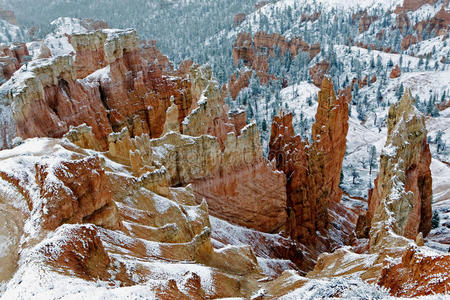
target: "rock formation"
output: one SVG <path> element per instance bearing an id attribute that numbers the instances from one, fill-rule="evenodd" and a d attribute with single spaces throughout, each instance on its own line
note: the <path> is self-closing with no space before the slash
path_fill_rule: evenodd
<path id="1" fill-rule="evenodd" d="M 431 185 L 432 180 L 430 168 L 431 158 L 429 147 L 426 141 L 427 134 L 424 117 L 415 109 L 410 91 L 407 90 L 400 101 L 390 108 L 388 118 L 388 137 L 380 161 L 380 171 L 376 180 L 374 189 L 370 191 L 367 218 L 371 222 L 370 237 L 370 245 L 371 249 L 381 246 L 389 240 L 392 234 L 405 237 L 413 240 L 420 232 L 425 236 L 429 233 L 431 226 L 431 198 L 432 194 Z M 396 216 L 396 218 L 389 217 L 392 215 Z"/>
<path id="2" fill-rule="evenodd" d="M 236 130 L 228 117 L 228 109 L 220 92 L 217 81 L 213 80 L 211 68 L 205 66 L 199 67 L 198 66 L 191 69 L 190 77 L 192 86 L 192 96 L 195 102 L 192 107 L 192 112 L 182 121 L 182 133 L 193 136 L 199 136 L 203 134 L 208 134 L 218 138 L 221 148 L 223 149 L 227 134 Z"/>
<path id="3" fill-rule="evenodd" d="M 248 33 L 239 33 L 235 42 L 232 53 L 235 65 L 238 66 L 241 62 L 246 66 L 251 67 L 256 73 L 261 83 L 268 83 L 270 79 L 274 79 L 273 75 L 268 73 L 269 69 L 268 58 L 276 56 L 275 50 L 277 47 L 280 51 L 277 54 L 281 56 L 288 52 L 293 57 L 297 56 L 300 51 L 309 53 L 311 60 L 320 52 L 320 44 L 309 45 L 298 36 L 288 40 L 283 36 L 275 33 L 271 34 L 263 32 L 257 32 L 253 37 Z M 242 80 L 236 80 L 236 75 L 231 76 L 229 86 L 230 93 L 235 100 L 240 90 L 248 85 L 247 77 L 242 78 Z M 238 75 L 240 79 L 242 74 Z"/>
<path id="4" fill-rule="evenodd" d="M 376 16 L 370 16 L 366 13 L 368 12 L 366 10 L 361 16 L 359 20 L 359 32 L 361 33 L 366 31 L 369 30 L 371 24 L 379 18 Z"/>
<path id="5" fill-rule="evenodd" d="M 410 247 L 404 251 L 401 258 L 401 262 L 392 264 L 386 263 L 384 267 L 378 284 L 390 289 L 391 294 L 398 297 L 415 297 L 427 295 L 443 294 L 447 293 L 448 285 L 450 282 L 448 275 L 448 270 L 450 267 L 450 255 L 444 255 L 440 252 L 436 252 L 429 249 L 426 250 L 422 248 Z"/>
<path id="6" fill-rule="evenodd" d="M 431 5 L 435 4 L 437 1 L 438 0 L 404 0 L 403 5 L 396 8 L 396 13 L 400 13 L 404 12 L 413 11 L 417 10 L 417 9 L 426 4 L 430 4 Z"/>
<path id="7" fill-rule="evenodd" d="M 9 10 L 4 10 L 0 8 L 0 19 L 4 20 L 11 24 L 16 25 L 18 24 L 17 21 L 16 17 L 13 11 Z"/>
<path id="8" fill-rule="evenodd" d="M 310 69 L 310 73 L 312 80 L 313 83 L 318 87 L 320 87 L 325 76 L 329 70 L 330 68 L 330 64 L 327 60 L 323 60 L 315 65 Z"/>
<path id="9" fill-rule="evenodd" d="M 11 78 L 14 73 L 23 65 L 27 63 L 30 59 L 29 53 L 27 47 L 25 43 L 16 43 L 10 46 L 4 45 L 0 45 L 0 80 L 0 84 L 2 84 L 6 81 Z"/>
<path id="10" fill-rule="evenodd" d="M 163 134 L 163 135 L 171 131 L 178 132 L 180 131 L 180 124 L 178 118 L 179 114 L 178 107 L 174 102 L 174 98 L 172 96 L 171 98 L 171 106 L 167 109 L 166 114 L 166 120 L 164 125 Z"/>
<path id="11" fill-rule="evenodd" d="M 172 95 L 179 109 L 179 123 L 190 111 L 192 100 L 189 82 L 183 78 L 162 76 L 153 63 L 143 58 L 151 59 L 153 51 L 146 47 L 142 49 L 139 45 L 139 39 L 134 31 L 101 30 L 83 34 L 74 34 L 69 38 L 77 54 L 75 62 L 70 56 L 50 58 L 42 62 L 30 62 L 26 70 L 21 70 L 14 75 L 14 80 L 9 82 L 2 90 L 2 97 L 0 111 L 4 111 L 5 117 L 4 123 L 8 124 L 7 132 L 2 134 L 0 148 L 10 147 L 13 137 L 18 136 L 23 138 L 48 136 L 53 137 L 60 137 L 69 130 L 70 125 L 76 126 L 85 123 L 92 128 L 94 134 L 105 149 L 109 133 L 119 131 L 126 126 L 132 135 L 148 134 L 153 137 L 162 135 L 166 110 L 171 104 L 170 99 Z M 8 113 L 13 107 L 14 114 Z"/>
<path id="12" fill-rule="evenodd" d="M 412 45 L 417 43 L 417 38 L 415 36 L 408 34 L 403 39 L 401 43 L 401 46 L 402 50 L 406 50 Z"/>
<path id="13" fill-rule="evenodd" d="M 236 99 L 242 89 L 248 87 L 251 75 L 251 71 L 247 72 L 236 74 L 231 75 L 228 85 L 228 90 L 231 97 L 234 101 Z"/>
<path id="14" fill-rule="evenodd" d="M 126 129 L 123 133 L 110 135 L 109 153 L 114 159 L 132 167 L 136 174 L 144 174 L 152 171 L 152 182 L 150 189 L 165 194 L 156 189 L 162 182 L 167 181 L 168 186 L 183 186 L 191 183 L 198 202 L 206 199 L 212 214 L 236 224 L 256 229 L 265 232 L 276 232 L 282 228 L 286 221 L 286 180 L 283 174 L 274 170 L 273 166 L 262 156 L 262 150 L 256 124 L 250 124 L 241 129 L 238 137 L 234 131 L 227 134 L 222 147 L 219 138 L 200 134 L 196 137 L 181 135 L 173 131 L 158 139 L 149 140 L 148 136 L 132 139 Z M 206 98 L 204 102 L 209 102 L 210 98 Z M 139 148 L 139 144 L 146 145 Z"/>
<path id="15" fill-rule="evenodd" d="M 401 70 L 399 66 L 397 64 L 392 70 L 390 74 L 390 78 L 393 79 L 397 78 L 401 76 Z"/>
<path id="16" fill-rule="evenodd" d="M 246 15 L 244 13 L 240 13 L 234 16 L 234 24 L 235 26 L 239 26 L 240 24 L 246 20 Z"/>
<path id="17" fill-rule="evenodd" d="M 272 58 L 275 54 L 275 49 L 277 46 L 280 50 L 280 55 L 284 55 L 285 51 L 289 51 L 292 57 L 296 56 L 300 51 L 307 52 L 310 54 L 311 59 L 315 57 L 320 51 L 320 45 L 309 45 L 300 38 L 296 37 L 288 41 L 284 36 L 277 34 L 270 34 L 263 32 L 257 32 L 252 40 L 251 34 L 243 33 L 239 34 L 235 42 L 233 50 L 233 56 L 236 66 L 241 59 L 246 65 L 252 66 L 254 58 L 256 54 L 268 53 Z"/>
<path id="18" fill-rule="evenodd" d="M 316 245 L 318 231 L 322 236 L 326 236 L 329 223 L 328 214 L 329 202 L 340 202 L 342 192 L 339 187 L 341 169 L 346 147 L 346 137 L 348 129 L 348 103 L 351 99 L 348 90 L 336 98 L 331 81 L 325 77 L 322 84 L 318 100 L 319 104 L 316 116 L 316 120 L 312 130 L 313 139 L 311 145 L 301 141 L 300 136 L 295 136 L 292 126 L 292 115 L 289 114 L 275 117 L 272 126 L 269 159 L 275 159 L 277 168 L 285 173 L 288 179 L 287 185 L 289 225 L 294 238 L 307 245 Z"/>
<path id="19" fill-rule="evenodd" d="M 431 224 L 431 177 L 430 168 L 431 156 L 426 140 L 425 118 L 416 110 L 409 90 L 407 90 L 401 100 L 390 108 L 388 118 L 388 137 L 380 159 L 380 171 L 376 180 L 374 189 L 370 191 L 367 215 L 359 218 L 358 222 L 359 228 L 364 228 L 364 224 L 369 224 L 365 231 L 370 239 L 359 240 L 359 243 L 368 243 L 366 251 L 358 242 L 351 249 L 341 248 L 332 253 L 321 255 L 313 271 L 308 274 L 308 278 L 318 278 L 356 275 L 366 281 L 376 283 L 389 289 L 393 296 L 411 297 L 443 292 L 450 281 L 447 271 L 450 255 L 435 251 L 423 245 L 423 237 L 429 232 Z"/>
<path id="20" fill-rule="evenodd" d="M 148 280 L 167 282 L 171 278 L 182 278 L 168 285 L 160 284 L 148 286 L 146 293 L 196 297 L 203 295 L 210 297 L 243 296 L 249 292 L 239 286 L 244 286 L 244 273 L 261 279 L 261 272 L 254 255 L 248 246 L 236 246 L 219 250 L 213 249 L 210 238 L 211 232 L 206 203 L 197 206 L 190 188 L 171 188 L 166 198 L 145 188 L 145 180 L 123 169 L 123 173 L 117 171 L 118 164 L 103 156 L 91 156 L 83 149 L 64 140 L 40 138 L 28 140 L 21 146 L 0 153 L 0 175 L 1 205 L 0 222 L 5 225 L 0 232 L 1 236 L 11 243 L 9 248 L 10 254 L 2 255 L 2 280 L 12 278 L 10 287 L 3 296 L 10 297 L 37 295 L 53 290 L 52 295 L 71 293 L 70 287 L 50 289 L 41 277 L 34 277 L 34 270 L 48 268 L 45 276 L 59 276 L 60 280 L 75 278 L 82 285 L 89 287 L 90 282 L 100 280 L 107 282 L 114 280 L 122 286 L 136 286 Z M 161 273 L 161 268 L 169 259 L 176 272 L 171 274 Z M 181 262 L 195 261 L 204 265 L 197 267 L 193 264 L 186 268 Z M 28 262 L 16 264 L 20 256 Z M 28 286 L 26 290 L 20 290 L 20 282 Z M 16 248 L 21 238 L 21 252 Z M 205 281 L 208 277 L 205 272 L 211 276 L 211 282 Z M 33 282 L 44 284 L 36 287 Z M 183 277 L 192 279 L 184 282 Z M 246 286 L 256 286 L 256 282 Z M 187 276 L 186 270 L 192 272 Z"/>

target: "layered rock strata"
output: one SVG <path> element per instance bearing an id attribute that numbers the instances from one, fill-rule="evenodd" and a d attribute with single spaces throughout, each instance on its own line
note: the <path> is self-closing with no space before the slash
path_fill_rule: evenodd
<path id="1" fill-rule="evenodd" d="M 6 81 L 10 79 L 14 73 L 23 65 L 27 63 L 30 59 L 30 55 L 27 48 L 26 44 L 22 43 L 16 43 L 10 46 L 6 45 L 1 45 L 0 48 L 0 84 L 2 84 Z"/>
<path id="2" fill-rule="evenodd" d="M 316 116 L 316 120 L 312 130 L 313 139 L 311 145 L 306 142 L 302 142 L 299 136 L 295 136 L 292 125 L 292 114 L 276 116 L 272 125 L 269 159 L 275 159 L 277 168 L 285 173 L 288 179 L 287 186 L 289 223 L 291 234 L 294 238 L 307 245 L 316 246 L 319 231 L 322 236 L 326 237 L 329 223 L 328 214 L 329 202 L 339 202 L 342 195 L 339 185 L 341 168 L 346 146 L 346 136 L 348 129 L 348 103 L 350 96 L 347 91 L 336 98 L 330 79 L 324 78 L 318 100 L 319 104 Z M 324 250 L 331 245 L 327 244 Z"/>
<path id="3" fill-rule="evenodd" d="M 258 32 L 253 36 L 248 33 L 240 33 L 237 37 L 233 49 L 233 58 L 236 67 L 242 62 L 246 66 L 251 67 L 256 73 L 261 83 L 266 83 L 273 79 L 273 74 L 269 74 L 269 68 L 268 59 L 276 55 L 283 56 L 288 52 L 293 57 L 297 56 L 301 50 L 309 54 L 311 59 L 315 57 L 320 51 L 320 44 L 310 45 L 297 36 L 289 40 L 278 34 L 270 34 L 263 32 Z M 235 99 L 240 90 L 248 85 L 248 77 L 241 77 L 242 73 L 238 78 L 242 80 L 236 80 L 236 75 L 231 75 L 229 87 L 231 95 Z M 279 48 L 279 53 L 274 50 Z"/>
<path id="4" fill-rule="evenodd" d="M 375 188 L 370 191 L 367 218 L 371 221 L 370 238 L 371 250 L 383 244 L 391 233 L 411 239 L 415 239 L 419 232 L 426 236 L 431 228 L 431 211 L 432 181 L 430 168 L 431 158 L 430 150 L 427 141 L 427 132 L 425 124 L 425 118 L 415 109 L 413 99 L 408 89 L 399 102 L 390 108 L 388 116 L 388 137 L 380 161 L 380 172 L 375 181 Z M 395 218 L 390 217 L 392 214 Z"/>
<path id="5" fill-rule="evenodd" d="M 424 245 L 424 237 L 430 230 L 431 222 L 431 175 L 429 167 L 431 160 L 430 152 L 426 139 L 427 134 L 424 117 L 416 109 L 409 90 L 407 90 L 399 102 L 391 106 L 388 116 L 388 137 L 380 159 L 380 171 L 375 183 L 375 188 L 369 192 L 368 214 L 358 220 L 360 227 L 364 223 L 370 226 L 366 231 L 368 239 L 359 239 L 352 248 L 340 248 L 333 253 L 321 255 L 314 269 L 306 277 L 315 278 L 357 275 L 362 279 L 388 288 L 393 296 L 411 297 L 423 295 L 428 295 L 445 291 L 450 279 L 447 271 L 450 257 L 447 253 L 433 250 Z"/>
<path id="6" fill-rule="evenodd" d="M 184 78 L 164 76 L 152 62 L 148 62 L 144 57 L 150 58 L 152 53 L 146 52 L 148 48 L 140 49 L 139 40 L 134 31 L 102 30 L 83 34 L 74 34 L 69 38 L 77 54 L 75 62 L 71 56 L 56 57 L 29 63 L 27 69 L 22 69 L 14 75 L 14 80 L 9 81 L 1 90 L 2 98 L 0 106 L 2 124 L 6 124 L 6 132 L 1 133 L 0 148 L 9 148 L 15 135 L 23 138 L 48 136 L 53 137 L 60 137 L 69 130 L 70 125 L 75 126 L 85 123 L 92 128 L 94 134 L 105 150 L 108 136 L 112 132 L 118 132 L 126 126 L 132 135 L 148 134 L 152 137 L 159 137 L 164 130 L 165 111 L 171 104 L 170 99 L 172 95 L 179 109 L 179 123 L 190 112 L 192 101 L 189 82 Z"/>
<path id="7" fill-rule="evenodd" d="M 93 292 L 91 282 L 104 282 L 109 289 L 132 288 L 147 282 L 158 282 L 146 286 L 146 294 L 158 297 L 162 295 L 179 298 L 230 297 L 248 297 L 257 287 L 256 280 L 263 277 L 255 256 L 248 246 L 235 246 L 218 250 L 213 248 L 210 240 L 211 233 L 206 202 L 196 205 L 194 196 L 189 187 L 169 188 L 166 196 L 159 195 L 146 188 L 145 182 L 128 171 L 127 167 L 109 159 L 99 152 L 94 156 L 88 151 L 64 140 L 42 138 L 27 140 L 22 146 L 0 152 L 0 189 L 2 193 L 0 197 L 0 222 L 7 225 L 0 230 L 1 237 L 11 243 L 7 254 L 2 253 L 2 280 L 10 280 L 2 296 L 9 298 L 26 297 L 46 294 L 55 297 L 76 292 L 68 284 L 64 289 L 52 288 L 46 284 L 56 280 L 76 280 L 78 288 L 82 286 Z M 27 289 L 21 289 L 21 285 L 26 285 Z M 186 261 L 192 262 L 186 267 Z"/>

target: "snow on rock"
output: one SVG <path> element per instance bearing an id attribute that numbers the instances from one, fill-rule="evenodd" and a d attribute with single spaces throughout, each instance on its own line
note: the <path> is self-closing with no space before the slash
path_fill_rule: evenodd
<path id="1" fill-rule="evenodd" d="M 21 42 L 25 41 L 25 35 L 22 29 L 19 27 L 15 25 L 11 24 L 4 20 L 0 20 L 0 43 L 4 43 Z"/>
<path id="2" fill-rule="evenodd" d="M 54 34 L 59 35 L 71 35 L 74 33 L 86 33 L 88 30 L 83 25 L 81 20 L 80 19 L 65 17 L 60 17 L 50 23 L 51 25 L 55 26 Z"/>

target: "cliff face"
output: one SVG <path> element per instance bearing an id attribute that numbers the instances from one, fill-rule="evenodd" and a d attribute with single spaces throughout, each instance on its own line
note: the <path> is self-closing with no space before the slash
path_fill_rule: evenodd
<path id="1" fill-rule="evenodd" d="M 182 78 L 164 76 L 157 66 L 143 58 L 151 59 L 153 50 L 147 47 L 140 49 L 138 37 L 134 31 L 102 30 L 84 34 L 71 35 L 70 40 L 77 54 L 75 60 L 70 56 L 50 58 L 43 61 L 30 62 L 26 70 L 22 69 L 14 75 L 14 80 L 9 82 L 2 90 L 2 101 L 0 110 L 5 112 L 3 123 L 8 124 L 7 133 L 2 133 L 0 148 L 10 147 L 15 135 L 23 138 L 36 137 L 61 137 L 70 127 L 85 123 L 93 128 L 93 132 L 105 149 L 109 133 L 127 127 L 132 135 L 148 134 L 153 137 L 159 137 L 163 131 L 166 110 L 171 104 L 169 97 L 174 96 L 174 101 L 179 108 L 179 122 L 190 112 L 192 101 L 189 82 Z M 13 109 L 14 114 L 6 113 Z"/>
<path id="2" fill-rule="evenodd" d="M 0 84 L 2 84 L 11 78 L 14 72 L 18 70 L 21 66 L 30 60 L 28 50 L 26 44 L 22 43 L 18 43 L 11 45 L 0 45 L 0 72 L 1 77 Z"/>
<path id="3" fill-rule="evenodd" d="M 429 147 L 426 141 L 427 134 L 424 117 L 416 109 L 409 90 L 407 90 L 399 102 L 391 106 L 388 116 L 388 137 L 380 159 L 380 171 L 376 180 L 374 189 L 370 191 L 367 215 L 357 220 L 360 226 L 369 224 L 366 232 L 368 239 L 357 240 L 351 248 L 343 248 L 320 256 L 314 270 L 306 276 L 310 278 L 319 278 L 357 274 L 364 280 L 388 288 L 393 296 L 404 297 L 411 297 L 423 295 L 431 295 L 437 292 L 445 291 L 449 281 L 447 270 L 450 256 L 440 251 L 436 251 L 424 246 L 424 238 L 430 230 L 431 222 L 431 176 L 430 167 L 431 157 Z"/>
<path id="4" fill-rule="evenodd" d="M 402 12 L 414 11 L 426 4 L 428 4 L 432 5 L 436 3 L 438 1 L 436 0 L 404 0 L 403 5 L 396 8 L 396 11 L 397 13 Z"/>
<path id="5" fill-rule="evenodd" d="M 327 236 L 329 222 L 328 215 L 329 202 L 339 202 L 342 195 L 339 185 L 341 168 L 346 146 L 346 137 L 348 129 L 348 103 L 350 96 L 348 92 L 344 93 L 336 99 L 331 81 L 326 77 L 322 84 L 318 100 L 319 104 L 316 116 L 316 120 L 312 130 L 313 139 L 311 145 L 302 142 L 298 136 L 294 136 L 292 125 L 292 115 L 276 116 L 272 125 L 269 159 L 275 159 L 278 169 L 283 171 L 287 175 L 288 210 L 291 229 L 291 235 L 304 244 L 314 246 L 317 242 L 317 231 L 323 236 Z M 325 249 L 331 245 L 324 245 Z M 321 240 L 319 244 L 326 242 Z"/>
<path id="6" fill-rule="evenodd" d="M 388 137 L 380 161 L 380 172 L 375 182 L 375 186 L 369 195 L 368 219 L 371 220 L 370 239 L 371 249 L 381 246 L 385 243 L 391 233 L 413 239 L 421 232 L 425 236 L 429 233 L 431 226 L 431 209 L 432 183 L 430 167 L 431 157 L 429 147 L 426 141 L 427 134 L 424 117 L 414 108 L 414 100 L 408 90 L 403 96 L 400 102 L 390 108 L 388 116 Z M 390 217 L 392 214 L 395 218 Z"/>
<path id="7" fill-rule="evenodd" d="M 31 62 L 2 87 L 0 119 L 8 124 L 0 130 L 2 147 L 21 144 L 15 148 L 0 152 L 0 237 L 10 244 L 6 253 L 0 257 L 1 280 L 11 280 L 4 297 L 30 296 L 53 290 L 51 297 L 71 292 L 42 285 L 21 289 L 22 282 L 29 286 L 43 279 L 30 274 L 35 270 L 50 269 L 44 282 L 54 282 L 55 275 L 62 280 L 75 277 L 88 291 L 91 281 L 114 282 L 117 286 L 135 288 L 146 282 L 158 282 L 146 290 L 146 296 L 187 298 L 249 297 L 259 289 L 257 280 L 267 276 L 279 275 L 285 268 L 296 269 L 294 262 L 301 264 L 303 254 L 294 242 L 277 234 L 286 224 L 286 176 L 263 157 L 258 129 L 254 123 L 247 125 L 245 112 L 229 112 L 210 68 L 197 66 L 187 63 L 175 73 L 161 54 L 150 44 L 140 45 L 134 31 L 101 30 L 83 34 L 74 34 L 69 37 L 77 56 L 58 56 Z M 227 236 L 222 238 L 230 247 L 211 239 L 210 213 L 225 220 L 221 221 L 238 231 L 250 232 L 251 236 Z M 15 136 L 24 138 L 39 137 L 23 142 Z M 261 259 L 265 263 L 263 271 L 257 261 Z M 253 246 L 242 246 L 240 239 Z M 192 261 L 188 267 L 180 262 Z M 268 245 L 258 245 L 263 239 Z"/>
<path id="8" fill-rule="evenodd" d="M 252 40 L 250 33 L 240 33 L 235 42 L 233 50 L 233 57 L 235 61 L 235 65 L 238 65 L 239 60 L 243 60 L 244 64 L 251 66 L 257 54 L 269 54 L 272 58 L 275 54 L 275 49 L 277 46 L 280 50 L 280 55 L 284 55 L 288 50 L 293 58 L 295 56 L 301 51 L 309 53 L 312 60 L 320 51 L 320 45 L 309 45 L 300 38 L 296 37 L 288 41 L 284 36 L 277 34 L 270 34 L 263 32 L 257 32 Z"/>
<path id="9" fill-rule="evenodd" d="M 275 33 L 271 34 L 263 32 L 257 32 L 253 37 L 248 33 L 239 33 L 234 44 L 232 55 L 236 67 L 241 61 L 245 66 L 253 68 L 261 83 L 266 83 L 273 79 L 273 74 L 269 74 L 269 69 L 268 58 L 277 55 L 285 55 L 288 51 L 292 58 L 297 56 L 300 51 L 307 52 L 312 60 L 320 51 L 320 45 L 316 44 L 310 45 L 304 41 L 299 37 L 295 37 L 289 40 L 283 36 Z M 241 89 L 248 86 L 248 77 L 243 77 L 241 81 L 236 81 L 236 75 L 232 75 L 230 79 L 229 88 L 232 97 L 235 99 Z M 276 48 L 280 49 L 279 53 L 274 52 Z"/>
<path id="10" fill-rule="evenodd" d="M 166 181 L 169 186 L 182 186 L 191 184 L 198 203 L 205 199 L 209 205 L 211 213 L 233 223 L 266 232 L 276 232 L 282 228 L 286 221 L 286 180 L 284 174 L 275 170 L 273 166 L 263 157 L 259 134 L 256 124 L 245 125 L 245 114 L 239 114 L 230 119 L 227 114 L 228 110 L 221 97 L 216 83 L 211 77 L 211 69 L 204 67 L 194 67 L 191 71 L 192 89 L 193 97 L 199 98 L 198 105 L 183 121 L 183 136 L 174 130 L 160 138 L 150 140 L 148 135 L 133 139 L 126 128 L 120 133 L 112 133 L 109 138 L 109 150 L 112 157 L 133 168 L 139 175 L 146 171 L 156 172 L 151 180 L 155 183 Z M 81 138 L 76 134 L 71 133 L 72 141 L 84 146 L 89 145 L 90 138 Z M 168 108 L 166 120 L 173 119 Z"/>
<path id="11" fill-rule="evenodd" d="M 147 286 L 146 294 L 169 295 L 176 297 L 199 297 L 204 294 L 210 297 L 243 296 L 249 293 L 242 289 L 244 274 L 261 278 L 261 273 L 254 255 L 248 246 L 237 246 L 221 250 L 212 249 L 211 233 L 206 202 L 196 206 L 190 187 L 171 188 L 162 181 L 156 185 L 167 188 L 165 196 L 153 192 L 147 184 L 152 173 L 139 174 L 128 171 L 128 167 L 110 159 L 97 151 L 94 157 L 85 150 L 65 140 L 42 138 L 27 140 L 22 146 L 0 152 L 1 224 L 7 224 L 0 230 L 1 238 L 11 244 L 6 255 L 2 254 L 1 279 L 6 280 L 12 278 L 10 287 L 3 296 L 13 298 L 46 293 L 53 289 L 52 296 L 69 293 L 70 285 L 62 289 L 48 287 L 41 277 L 34 277 L 35 271 L 45 269 L 46 278 L 56 280 L 75 279 L 80 285 L 89 290 L 90 283 L 99 279 L 103 282 L 116 281 L 121 286 L 134 287 L 148 280 L 157 280 L 160 284 Z M 191 262 L 188 282 L 183 282 L 187 269 L 176 261 L 189 261 L 204 264 L 197 267 Z M 27 290 L 20 290 L 20 283 L 26 284 Z M 162 284 L 172 278 L 171 285 Z M 138 148 L 141 141 L 133 141 Z M 41 286 L 35 286 L 34 282 L 41 282 Z M 26 259 L 26 263 L 16 263 Z"/>
<path id="12" fill-rule="evenodd" d="M 0 8 L 0 19 L 4 20 L 11 24 L 16 25 L 18 24 L 17 21 L 16 17 L 13 11 L 9 10 L 4 10 Z"/>

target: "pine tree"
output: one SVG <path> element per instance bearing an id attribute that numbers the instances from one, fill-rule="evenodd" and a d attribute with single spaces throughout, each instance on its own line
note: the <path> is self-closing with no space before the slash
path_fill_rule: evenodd
<path id="1" fill-rule="evenodd" d="M 372 145 L 368 147 L 369 153 L 369 173 L 371 176 L 372 168 L 376 168 L 377 166 L 376 148 L 374 145 L 373 145 Z"/>
<path id="2" fill-rule="evenodd" d="M 358 183 L 356 182 L 360 177 L 359 173 L 355 167 L 351 166 L 351 171 L 352 181 L 353 185 L 355 185 Z"/>

